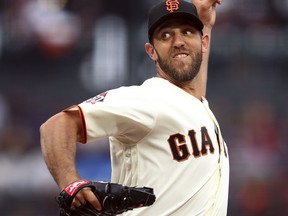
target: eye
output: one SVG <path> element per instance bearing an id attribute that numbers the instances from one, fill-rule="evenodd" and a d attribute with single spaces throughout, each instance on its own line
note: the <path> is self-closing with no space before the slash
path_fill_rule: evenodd
<path id="1" fill-rule="evenodd" d="M 187 29 L 183 31 L 183 34 L 186 35 L 191 35 L 196 31 L 191 29 Z"/>
<path id="2" fill-rule="evenodd" d="M 170 38 L 171 36 L 172 35 L 168 32 L 163 32 L 161 35 L 161 39 L 166 40 Z"/>

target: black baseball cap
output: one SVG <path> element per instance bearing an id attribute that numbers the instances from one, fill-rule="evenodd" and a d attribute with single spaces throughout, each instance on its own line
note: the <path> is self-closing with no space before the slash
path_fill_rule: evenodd
<path id="1" fill-rule="evenodd" d="M 183 17 L 188 19 L 192 22 L 196 29 L 197 29 L 202 33 L 203 28 L 203 24 L 200 19 L 196 8 L 194 4 L 183 0 L 167 0 L 157 4 L 153 7 L 150 10 L 148 14 L 148 33 L 149 41 L 153 40 L 152 39 L 153 34 L 156 28 L 162 23 L 169 18 L 179 17 Z"/>

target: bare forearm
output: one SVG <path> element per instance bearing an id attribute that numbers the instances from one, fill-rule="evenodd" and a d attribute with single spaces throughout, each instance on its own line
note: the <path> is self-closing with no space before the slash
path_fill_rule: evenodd
<path id="1" fill-rule="evenodd" d="M 201 67 L 197 79 L 199 86 L 198 85 L 199 92 L 201 96 L 205 96 L 206 94 L 206 90 L 208 74 L 208 68 L 209 58 L 211 46 L 211 36 L 212 28 L 214 27 L 216 19 L 216 5 L 220 5 L 222 2 L 222 0 L 191 0 L 195 5 L 197 8 L 199 16 L 204 25 L 203 33 L 204 35 L 208 35 L 209 39 L 208 50 L 204 53 L 203 54 L 203 59 Z"/>
<path id="2" fill-rule="evenodd" d="M 207 27 L 204 27 L 203 32 L 203 34 L 207 34 L 209 37 L 209 42 L 208 49 L 204 54 L 203 52 L 202 63 L 200 69 L 199 74 L 197 78 L 199 82 L 200 86 L 199 88 L 201 92 L 201 96 L 206 96 L 206 92 L 208 76 L 209 57 L 210 53 L 211 37 L 211 33 L 212 29 Z"/>
<path id="3" fill-rule="evenodd" d="M 206 53 L 204 53 L 203 58 L 204 63 L 207 64 L 204 66 L 208 68 L 208 62 L 210 54 L 211 44 L 211 39 L 212 27 L 210 27 L 204 26 L 203 33 L 203 34 L 207 34 L 209 37 L 209 44 L 208 49 Z"/>
<path id="4" fill-rule="evenodd" d="M 41 126 L 40 130 L 41 138 L 41 147 L 43 156 L 49 170 L 51 174 L 61 189 L 71 182 L 79 178 L 76 167 L 75 162 L 76 151 L 77 133 L 77 126 L 71 119 L 67 117 L 65 113 L 61 113 L 56 115 L 51 118 Z"/>

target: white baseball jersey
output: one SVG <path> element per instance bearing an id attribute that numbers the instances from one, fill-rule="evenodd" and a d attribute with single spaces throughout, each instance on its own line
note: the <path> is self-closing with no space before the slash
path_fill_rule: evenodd
<path id="1" fill-rule="evenodd" d="M 139 86 L 123 87 L 105 92 L 78 105 L 83 117 L 84 138 L 83 143 L 109 136 L 110 143 L 112 170 L 112 181 L 129 186 L 145 186 L 154 188 L 156 200 L 152 206 L 135 209 L 124 214 L 134 216 L 205 216 L 209 215 L 216 216 L 224 216 L 227 212 L 229 173 L 229 167 L 227 147 L 222 138 L 218 123 L 209 108 L 207 100 L 203 99 L 201 101 L 164 79 L 160 78 L 151 78 Z M 97 163 L 94 168 L 97 169 Z"/>

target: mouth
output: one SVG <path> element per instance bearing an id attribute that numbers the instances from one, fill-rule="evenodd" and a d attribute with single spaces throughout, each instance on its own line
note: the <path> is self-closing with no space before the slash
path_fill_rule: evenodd
<path id="1" fill-rule="evenodd" d="M 174 55 L 173 56 L 174 59 L 179 59 L 180 60 L 185 58 L 189 56 L 189 55 L 190 54 L 186 53 L 180 52 L 182 53 L 178 53 Z"/>

